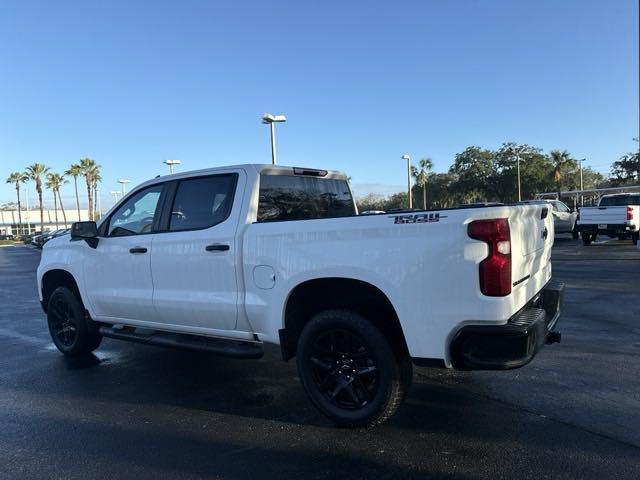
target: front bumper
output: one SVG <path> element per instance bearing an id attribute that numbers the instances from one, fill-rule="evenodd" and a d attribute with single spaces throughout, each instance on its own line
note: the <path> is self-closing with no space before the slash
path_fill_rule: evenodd
<path id="1" fill-rule="evenodd" d="M 494 326 L 469 325 L 462 328 L 457 332 L 451 344 L 451 361 L 454 368 L 461 370 L 498 370 L 518 368 L 529 363 L 545 343 L 560 342 L 560 334 L 557 329 L 564 292 L 564 283 L 552 280 L 521 310 L 504 325 Z"/>

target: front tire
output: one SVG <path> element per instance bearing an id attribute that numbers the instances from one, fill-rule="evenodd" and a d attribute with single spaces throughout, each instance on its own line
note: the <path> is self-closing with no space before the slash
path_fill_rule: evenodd
<path id="1" fill-rule="evenodd" d="M 314 405 L 326 416 L 341 427 L 372 427 L 385 421 L 393 415 L 405 396 L 411 382 L 411 363 L 408 358 L 401 361 L 397 358 L 386 339 L 376 327 L 359 314 L 344 310 L 328 310 L 315 315 L 305 326 L 299 339 L 296 356 L 299 376 L 306 393 Z"/>
<path id="2" fill-rule="evenodd" d="M 67 356 L 80 356 L 90 353 L 100 345 L 103 336 L 89 330 L 82 304 L 72 291 L 65 287 L 58 287 L 51 296 L 48 303 L 47 316 L 49 331 L 52 339 L 58 350 Z"/>

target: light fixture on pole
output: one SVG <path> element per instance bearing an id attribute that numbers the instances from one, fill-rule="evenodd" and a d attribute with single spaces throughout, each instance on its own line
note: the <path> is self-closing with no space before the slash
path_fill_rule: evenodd
<path id="1" fill-rule="evenodd" d="M 277 164 L 276 157 L 275 131 L 275 123 L 286 122 L 286 116 L 281 114 L 279 115 L 275 115 L 268 113 L 264 113 L 262 117 L 262 124 L 269 124 L 270 128 L 271 145 L 272 159 L 272 164 Z"/>
<path id="2" fill-rule="evenodd" d="M 180 165 L 182 161 L 178 160 L 171 160 L 169 159 L 162 162 L 169 166 L 170 174 L 173 174 L 174 172 L 174 165 Z"/>
<path id="3" fill-rule="evenodd" d="M 408 201 L 409 209 L 412 209 L 412 205 L 411 184 L 411 171 L 410 156 L 407 154 L 405 154 L 400 158 L 407 161 L 407 174 L 408 196 Z"/>
<path id="4" fill-rule="evenodd" d="M 125 184 L 130 183 L 130 180 L 126 179 L 119 179 L 118 182 L 119 183 L 121 184 L 121 194 L 124 196 L 126 192 Z"/>

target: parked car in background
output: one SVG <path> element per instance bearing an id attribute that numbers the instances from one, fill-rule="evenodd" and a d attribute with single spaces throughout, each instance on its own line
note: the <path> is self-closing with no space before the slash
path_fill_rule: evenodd
<path id="1" fill-rule="evenodd" d="M 578 229 L 585 245 L 589 245 L 596 239 L 598 234 L 602 234 L 623 239 L 631 237 L 634 244 L 638 244 L 640 232 L 640 193 L 623 193 L 602 196 L 597 207 L 582 207 L 579 212 Z"/>
<path id="2" fill-rule="evenodd" d="M 571 233 L 574 239 L 580 238 L 576 226 L 578 213 L 574 211 L 563 202 L 558 200 L 527 200 L 525 201 L 517 202 L 517 204 L 550 204 L 552 207 L 552 213 L 554 221 L 554 225 L 555 233 Z"/>
<path id="3" fill-rule="evenodd" d="M 60 229 L 50 232 L 49 232 L 41 237 L 38 242 L 41 249 L 47 242 L 48 242 L 54 238 L 70 233 L 70 228 L 66 228 L 64 229 Z"/>
<path id="4" fill-rule="evenodd" d="M 325 415 L 342 426 L 372 426 L 389 418 L 402 402 L 412 381 L 412 363 L 465 370 L 518 368 L 528 363 L 544 344 L 561 340 L 557 328 L 564 285 L 552 279 L 551 255 L 553 227 L 548 204 L 417 211 L 383 215 L 358 215 L 346 176 L 340 172 L 269 165 L 242 165 L 187 172 L 156 178 L 133 189 L 99 222 L 74 222 L 71 235 L 54 238 L 44 248 L 37 274 L 39 295 L 54 343 L 65 356 L 85 355 L 98 347 L 103 337 L 157 345 L 200 350 L 241 358 L 259 358 L 265 343 L 279 344 L 284 361 L 296 357 L 299 378 L 310 400 Z"/>
<path id="5" fill-rule="evenodd" d="M 32 236 L 30 241 L 31 245 L 38 247 L 40 246 L 39 242 L 41 237 L 48 232 L 42 232 L 44 233 L 39 233 Z"/>

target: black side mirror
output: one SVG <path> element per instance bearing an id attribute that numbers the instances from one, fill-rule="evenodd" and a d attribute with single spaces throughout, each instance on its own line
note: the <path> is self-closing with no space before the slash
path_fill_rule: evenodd
<path id="1" fill-rule="evenodd" d="M 98 231 L 96 222 L 92 221 L 84 221 L 80 222 L 74 222 L 71 227 L 70 235 L 72 240 L 85 240 L 92 248 L 96 248 L 98 243 Z"/>

